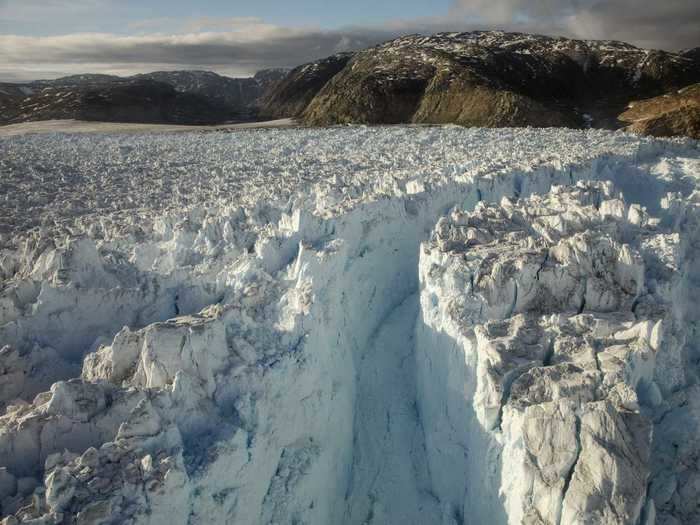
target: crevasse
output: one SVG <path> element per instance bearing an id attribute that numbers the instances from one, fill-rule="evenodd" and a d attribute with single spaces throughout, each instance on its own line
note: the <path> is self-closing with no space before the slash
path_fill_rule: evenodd
<path id="1" fill-rule="evenodd" d="M 638 201 L 684 235 L 684 254 L 692 254 L 697 240 L 688 234 L 693 217 L 679 208 L 694 184 L 682 169 L 660 175 L 664 154 L 697 158 L 697 152 L 647 141 L 612 155 L 595 145 L 589 158 L 568 161 L 514 163 L 474 175 L 446 169 L 439 178 L 383 179 L 370 198 L 358 196 L 346 207 L 347 195 L 334 194 L 337 183 L 315 187 L 315 194 L 293 199 L 274 221 L 254 223 L 238 210 L 221 209 L 205 219 L 189 212 L 187 227 L 162 226 L 154 238 L 112 241 L 110 247 L 131 252 L 128 264 L 106 258 L 105 244 L 88 239 L 52 249 L 68 255 L 89 251 L 96 260 L 67 274 L 59 263 L 42 263 L 40 300 L 12 300 L 21 307 L 3 330 L 12 324 L 12 350 L 29 355 L 36 340 L 20 335 L 45 330 L 43 318 L 32 313 L 64 303 L 65 294 L 73 293 L 79 306 L 62 315 L 82 338 L 77 344 L 59 344 L 50 349 L 69 361 L 87 352 L 80 381 L 53 376 L 27 392 L 28 405 L 13 405 L 3 418 L 0 451 L 9 481 L 2 495 L 3 514 L 57 521 L 164 523 L 517 523 L 528 510 L 518 507 L 515 464 L 519 456 L 507 434 L 523 428 L 511 408 L 480 390 L 479 336 L 486 342 L 492 335 L 474 336 L 450 317 L 445 295 L 474 285 L 456 271 L 441 289 L 430 275 L 448 262 L 443 254 L 434 262 L 425 251 L 439 220 L 455 208 L 467 212 L 484 203 L 545 194 L 555 185 L 571 186 L 582 180 L 611 180 L 630 204 Z M 91 310 L 77 282 L 100 293 L 100 307 L 116 312 L 132 308 L 119 290 L 144 288 L 143 282 L 155 283 L 163 303 L 139 324 L 111 314 L 111 324 L 93 331 L 82 312 Z M 690 381 L 684 376 L 663 389 L 649 373 L 640 373 L 639 386 L 665 410 L 676 413 L 670 398 L 679 395 Z M 507 300 L 505 314 L 494 312 L 483 319 L 515 316 L 527 290 L 512 291 L 497 289 Z M 646 490 L 637 517 L 653 521 L 658 498 Z M 18 480 L 46 478 L 30 491 L 37 495 L 30 507 Z M 573 484 L 580 443 L 562 467 Z M 575 409 L 563 421 L 579 436 L 580 416 Z M 508 394 L 525 367 L 504 380 L 502 394 Z M 37 261 L 19 261 L 29 272 L 16 282 L 29 283 Z M 694 331 L 680 327 L 677 334 L 695 349 Z M 550 503 L 555 522 L 564 513 L 562 501 Z M 688 283 L 696 282 L 695 266 L 680 270 Z M 667 192 L 682 193 L 662 210 L 661 202 Z M 678 322 L 695 325 L 679 304 Z M 249 228 L 256 235 L 242 239 L 230 232 Z M 96 269 L 118 282 L 106 288 Z M 677 472 L 667 463 L 650 471 Z M 669 363 L 664 369 L 677 370 L 681 363 Z M 93 344 L 97 331 L 106 338 Z M 20 392 L 2 400 L 11 404 Z M 32 400 L 35 391 L 51 389 Z M 536 268 L 547 268 L 541 257 Z M 46 336 L 44 346 L 57 338 Z"/>

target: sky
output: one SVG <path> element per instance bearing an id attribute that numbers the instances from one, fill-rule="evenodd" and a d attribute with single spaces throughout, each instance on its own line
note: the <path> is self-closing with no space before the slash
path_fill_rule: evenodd
<path id="1" fill-rule="evenodd" d="M 198 0 L 0 0 L 0 81 L 20 81 L 90 72 L 126 75 L 157 70 L 198 69 L 212 70 L 230 76 L 249 76 L 261 69 L 272 67 L 291 67 L 338 52 L 363 48 L 404 34 L 483 29 L 499 29 L 583 38 L 623 40 L 639 46 L 673 51 L 700 45 L 700 0 Z"/>

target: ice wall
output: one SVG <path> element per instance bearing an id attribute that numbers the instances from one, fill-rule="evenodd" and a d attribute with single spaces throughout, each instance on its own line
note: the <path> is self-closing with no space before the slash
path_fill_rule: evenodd
<path id="1" fill-rule="evenodd" d="M 436 494 L 455 521 L 473 523 L 625 523 L 654 522 L 659 495 L 646 489 L 658 477 L 657 457 L 666 457 L 673 445 L 654 437 L 654 429 L 679 393 L 693 384 L 694 328 L 686 319 L 685 287 L 688 273 L 695 274 L 695 259 L 687 252 L 687 243 L 694 244 L 697 209 L 692 196 L 683 221 L 674 224 L 674 197 L 671 193 L 659 204 L 661 218 L 650 217 L 639 204 L 628 205 L 610 183 L 579 183 L 574 186 L 554 188 L 551 193 L 514 202 L 506 198 L 498 205 L 479 204 L 473 213 L 456 211 L 439 221 L 430 240 L 421 245 L 421 313 L 417 327 L 418 394 L 430 468 Z M 694 520 L 687 507 L 666 513 L 664 519 Z M 678 472 L 670 476 L 678 480 L 687 476 Z M 690 432 L 681 441 L 692 440 Z"/>
<path id="2" fill-rule="evenodd" d="M 480 386 L 480 353 L 498 357 L 500 332 L 526 333 L 530 328 L 519 324 L 518 297 L 507 280 L 494 289 L 492 319 L 512 318 L 513 326 L 485 328 L 480 341 L 469 334 L 469 325 L 452 319 L 444 296 L 467 290 L 471 283 L 456 274 L 444 283 L 432 284 L 425 244 L 439 219 L 454 209 L 471 210 L 483 203 L 547 193 L 553 185 L 571 185 L 582 179 L 617 179 L 621 169 L 641 180 L 661 180 L 657 189 L 681 192 L 666 203 L 668 227 L 680 228 L 687 220 L 688 168 L 657 172 L 662 156 L 698 156 L 686 146 L 603 134 L 561 136 L 551 131 L 517 131 L 500 137 L 449 129 L 441 130 L 340 130 L 293 135 L 273 131 L 256 140 L 304 140 L 314 159 L 329 155 L 325 143 L 360 156 L 332 159 L 339 174 L 328 175 L 320 163 L 288 154 L 290 164 L 270 171 L 269 185 L 280 184 L 279 174 L 291 171 L 299 192 L 263 207 L 254 193 L 237 193 L 242 206 L 231 206 L 229 198 L 145 219 L 140 231 L 125 233 L 117 224 L 47 247 L 39 234 L 30 250 L 5 250 L 3 262 L 9 276 L 5 294 L 15 307 L 3 328 L 3 343 L 20 367 L 30 358 L 46 364 L 45 347 L 72 366 L 84 355 L 81 378 L 68 380 L 76 372 L 56 370 L 30 388 L 15 389 L 2 400 L 10 405 L 1 422 L 2 510 L 20 520 L 158 523 L 371 523 L 412 522 L 477 523 L 516 520 L 524 511 L 522 491 L 502 470 L 504 446 L 515 464 L 522 455 L 509 437 L 524 434 L 525 420 L 499 403 L 499 392 L 514 389 L 515 373 L 492 381 L 491 391 Z M 524 350 L 518 373 L 559 355 L 535 337 Z M 647 374 L 641 382 L 652 400 L 685 383 L 685 376 L 664 386 Z M 566 480 L 575 458 L 566 457 L 557 465 Z M 550 494 L 548 510 L 561 516 L 563 507 Z M 433 164 L 425 159 L 456 154 L 454 162 Z M 6 367 L 5 384 L 14 386 L 19 373 Z M 449 268 L 451 258 L 441 254 L 434 265 Z M 513 145 L 540 142 L 523 153 Z M 576 427 L 576 417 L 569 415 L 560 424 Z M 670 361 L 665 370 L 678 371 L 678 362 Z M 33 397 L 38 387 L 49 391 Z"/>

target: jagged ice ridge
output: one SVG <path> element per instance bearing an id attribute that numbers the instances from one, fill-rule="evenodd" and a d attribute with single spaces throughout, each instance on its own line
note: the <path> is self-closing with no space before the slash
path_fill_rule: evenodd
<path id="1" fill-rule="evenodd" d="M 6 523 L 646 523 L 693 523 L 699 519 L 700 475 L 697 294 L 700 281 L 700 153 L 696 142 L 652 140 L 601 131 L 355 127 L 323 130 L 282 130 L 174 135 L 17 137 L 0 142 L 3 196 L 0 315 L 0 502 Z"/>

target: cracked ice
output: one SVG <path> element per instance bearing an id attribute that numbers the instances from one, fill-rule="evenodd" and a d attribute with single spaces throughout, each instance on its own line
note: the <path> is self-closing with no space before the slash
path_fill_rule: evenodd
<path id="1" fill-rule="evenodd" d="M 697 299 L 700 285 L 700 151 L 696 142 L 656 140 L 600 131 L 350 127 L 333 129 L 101 136 L 54 135 L 7 138 L 0 141 L 3 210 L 0 219 L 0 506 L 5 523 L 203 523 L 674 524 L 700 521 L 700 403 Z"/>

